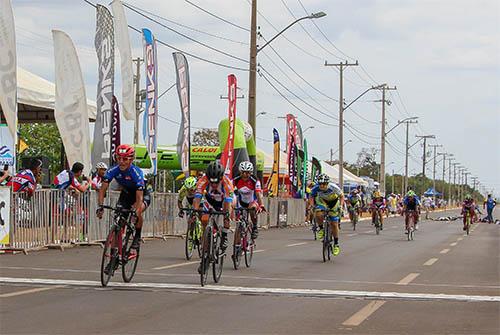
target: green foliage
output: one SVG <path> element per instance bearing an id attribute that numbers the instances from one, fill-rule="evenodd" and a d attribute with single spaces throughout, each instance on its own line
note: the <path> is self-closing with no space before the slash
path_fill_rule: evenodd
<path id="1" fill-rule="evenodd" d="M 19 156 L 20 163 L 23 157 L 47 157 L 49 161 L 49 169 L 52 176 L 57 174 L 61 169 L 61 155 L 62 141 L 59 132 L 55 123 L 29 123 L 27 124 L 19 124 L 19 130 L 20 138 L 24 140 L 29 147 Z"/>

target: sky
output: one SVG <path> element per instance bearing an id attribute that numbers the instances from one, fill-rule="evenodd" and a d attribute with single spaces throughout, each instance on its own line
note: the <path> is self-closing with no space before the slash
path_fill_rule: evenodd
<path id="1" fill-rule="evenodd" d="M 336 64 L 340 61 L 359 62 L 359 66 L 344 69 L 344 98 L 348 104 L 369 87 L 384 83 L 398 88 L 386 95 L 391 104 L 386 107 L 386 130 L 392 128 L 398 121 L 411 116 L 418 116 L 418 124 L 410 125 L 409 142 L 414 144 L 417 135 L 436 135 L 426 143 L 442 145 L 437 151 L 453 154 L 454 161 L 464 166 L 488 189 L 500 195 L 500 2 L 494 0 L 258 0 L 259 45 L 263 44 L 296 18 L 315 12 L 324 11 L 328 16 L 313 20 L 304 20 L 289 29 L 258 54 L 258 61 L 265 76 L 276 88 L 272 87 L 263 76 L 257 78 L 257 120 L 257 146 L 265 151 L 272 152 L 272 128 L 276 128 L 284 140 L 285 124 L 282 117 L 289 113 L 296 115 L 303 129 L 310 127 L 305 134 L 310 152 L 321 159 L 329 159 L 331 150 L 337 160 L 339 143 L 338 126 L 339 72 L 333 67 L 324 67 L 325 61 Z M 219 121 L 227 116 L 227 101 L 219 97 L 227 94 L 227 75 L 233 73 L 237 76 L 240 95 L 246 96 L 237 102 L 237 116 L 247 120 L 248 73 L 250 12 L 249 0 L 144 0 L 136 1 L 128 0 L 128 4 L 165 25 L 218 50 L 213 50 L 177 34 L 126 8 L 128 24 L 138 28 L 150 28 L 157 39 L 189 53 L 239 69 L 220 67 L 188 56 L 191 82 L 191 117 L 193 126 L 216 128 Z M 59 29 L 69 34 L 76 46 L 89 99 L 95 100 L 97 80 L 97 59 L 94 47 L 95 25 L 95 9 L 84 1 L 74 0 L 12 0 L 15 19 L 18 65 L 50 81 L 54 81 L 54 61 L 51 29 Z M 372 89 L 345 111 L 344 160 L 353 163 L 362 148 L 380 148 L 381 120 L 381 93 Z M 164 145 L 175 144 L 181 115 L 177 94 L 174 88 L 164 95 L 159 101 L 159 144 Z M 386 149 L 386 172 L 404 173 L 405 127 L 399 125 L 388 135 Z M 176 81 L 171 48 L 158 44 L 159 70 L 159 89 L 162 93 Z M 411 176 L 421 172 L 423 149 L 420 142 L 410 149 L 409 170 Z M 142 40 L 140 34 L 129 30 L 134 57 L 142 56 Z M 122 142 L 133 142 L 133 121 L 122 121 Z M 115 66 L 115 93 L 120 101 L 121 94 L 119 66 Z M 428 147 L 430 163 L 426 167 L 426 176 L 433 177 L 432 149 Z M 442 156 L 437 156 L 436 178 L 442 178 Z M 229 23 L 208 14 L 191 4 L 199 6 Z"/>

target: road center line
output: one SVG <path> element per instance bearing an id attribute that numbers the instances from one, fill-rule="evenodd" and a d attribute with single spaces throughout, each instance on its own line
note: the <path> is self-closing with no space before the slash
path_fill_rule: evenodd
<path id="1" fill-rule="evenodd" d="M 112 282 L 107 286 L 110 288 L 161 289 L 186 291 L 229 292 L 244 294 L 261 294 L 287 296 L 335 298 L 342 297 L 346 298 L 377 299 L 381 300 L 394 299 L 404 300 L 449 301 L 489 302 L 500 303 L 500 296 L 474 295 L 460 295 L 421 293 L 386 292 L 376 291 L 354 291 L 319 289 L 295 288 L 258 287 L 238 286 L 210 285 L 202 287 L 198 285 L 188 284 L 160 283 L 132 283 Z M 12 284 L 51 285 L 61 285 L 81 287 L 101 288 L 101 281 L 79 280 L 45 279 L 39 278 L 22 278 L 0 277 L 0 283 Z"/>
<path id="2" fill-rule="evenodd" d="M 432 258 L 430 259 L 422 265 L 427 266 L 429 266 L 433 265 L 436 261 L 437 263 L 438 258 Z"/>
<path id="3" fill-rule="evenodd" d="M 46 291 L 61 288 L 66 287 L 66 285 L 59 285 L 55 286 L 45 287 L 29 289 L 20 291 L 12 292 L 8 293 L 0 294 L 0 298 L 5 298 L 23 295 L 29 294 Z"/>
<path id="4" fill-rule="evenodd" d="M 373 301 L 368 304 L 345 321 L 341 325 L 348 326 L 358 326 L 371 315 L 383 305 L 387 301 L 376 300 L 378 301 Z"/>
<path id="5" fill-rule="evenodd" d="M 457 244 L 457 242 L 454 242 L 449 245 L 451 246 L 456 246 Z"/>
<path id="6" fill-rule="evenodd" d="M 351 237 L 355 236 L 358 234 L 356 233 L 351 233 L 353 234 L 349 234 L 346 236 Z"/>
<path id="7" fill-rule="evenodd" d="M 370 230 L 366 232 L 367 234 L 375 232 L 372 230 Z"/>
<path id="8" fill-rule="evenodd" d="M 187 262 L 170 265 L 158 267 L 153 268 L 153 270 L 160 270 L 173 268 L 185 266 L 193 264 L 200 263 L 200 261 L 190 261 L 192 262 Z"/>
<path id="9" fill-rule="evenodd" d="M 263 249 L 258 249 L 260 250 L 254 250 L 253 253 L 265 252 L 267 250 Z"/>
<path id="10" fill-rule="evenodd" d="M 463 237 L 460 237 L 456 240 L 459 241 L 463 240 Z"/>
<path id="11" fill-rule="evenodd" d="M 290 247 L 304 245 L 308 243 L 309 242 L 300 242 L 302 243 L 298 243 L 290 244 L 286 245 L 286 247 Z"/>
<path id="12" fill-rule="evenodd" d="M 398 282 L 397 284 L 402 285 L 407 285 L 420 275 L 420 273 L 411 273 L 409 274 Z"/>
<path id="13" fill-rule="evenodd" d="M 449 252 L 451 250 L 447 248 L 442 250 L 441 249 L 440 254 L 445 254 Z"/>

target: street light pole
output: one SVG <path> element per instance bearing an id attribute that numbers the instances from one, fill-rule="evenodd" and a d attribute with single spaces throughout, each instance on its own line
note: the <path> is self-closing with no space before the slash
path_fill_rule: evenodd
<path id="1" fill-rule="evenodd" d="M 248 122 L 252 128 L 254 139 L 256 138 L 256 84 L 257 62 L 257 54 L 259 52 L 276 38 L 293 25 L 302 20 L 307 19 L 314 19 L 326 16 L 324 12 L 313 13 L 313 14 L 300 18 L 294 21 L 282 30 L 261 47 L 257 50 L 257 0 L 252 0 L 251 5 L 251 17 L 250 40 L 249 78 L 248 110 Z"/>
<path id="2" fill-rule="evenodd" d="M 434 150 L 432 151 L 434 152 L 433 159 L 433 186 L 434 192 L 436 189 L 435 183 L 436 169 L 436 148 L 441 147 L 443 146 L 441 145 L 430 145 L 431 148 L 432 146 Z M 434 199 L 435 201 L 435 196 Z M 425 150 L 424 151 L 425 153 Z M 425 163 L 424 164 L 425 166 Z"/>
<path id="3" fill-rule="evenodd" d="M 423 155 L 422 159 L 423 159 L 422 174 L 425 178 L 425 174 L 426 156 L 426 142 L 428 138 L 435 139 L 435 135 L 426 135 L 420 136 L 422 135 L 416 135 L 417 138 L 423 138 L 424 143 L 423 144 Z"/>
<path id="4" fill-rule="evenodd" d="M 385 85 L 380 88 L 382 91 L 382 110 L 381 133 L 381 146 L 380 167 L 379 172 L 380 176 L 379 179 L 380 187 L 379 187 L 383 195 L 385 195 L 386 186 L 385 183 L 386 178 L 385 177 L 385 151 L 386 133 L 385 129 L 386 123 L 385 107 L 388 102 L 386 99 L 386 90 L 394 90 L 398 89 L 395 86 L 391 88 Z"/>
<path id="5" fill-rule="evenodd" d="M 405 171 L 404 188 L 404 192 L 407 192 L 408 188 L 408 168 L 409 148 L 409 125 L 418 123 L 418 121 L 416 120 L 408 120 L 403 123 L 406 123 L 406 144 L 405 163 Z"/>

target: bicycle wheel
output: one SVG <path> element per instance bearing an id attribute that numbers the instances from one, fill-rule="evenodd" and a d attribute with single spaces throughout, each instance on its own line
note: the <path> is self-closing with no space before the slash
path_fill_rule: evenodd
<path id="1" fill-rule="evenodd" d="M 201 259 L 201 237 L 203 234 L 203 229 L 200 221 L 197 219 L 195 222 L 195 230 L 194 230 L 196 238 L 195 241 L 195 243 L 199 258 Z"/>
<path id="2" fill-rule="evenodd" d="M 247 228 L 245 239 L 246 240 L 244 248 L 245 263 L 246 267 L 250 267 L 252 262 L 254 249 L 255 247 L 255 243 L 251 237 L 251 229 Z"/>
<path id="3" fill-rule="evenodd" d="M 117 250 L 112 248 L 112 245 L 115 245 L 115 238 L 116 234 L 114 229 L 111 229 L 109 233 L 105 242 L 103 251 L 102 255 L 100 276 L 101 278 L 101 283 L 103 287 L 107 286 L 111 277 L 113 276 L 114 272 L 115 265 L 117 261 Z"/>
<path id="4" fill-rule="evenodd" d="M 195 223 L 190 220 L 188 220 L 186 235 L 185 244 L 185 255 L 187 260 L 190 260 L 192 257 L 195 245 L 195 238 L 194 227 Z"/>
<path id="5" fill-rule="evenodd" d="M 132 242 L 135 236 L 135 229 L 128 227 L 123 241 L 122 254 L 122 276 L 123 280 L 127 283 L 131 281 L 136 271 L 137 266 L 140 253 L 139 252 L 140 249 L 131 249 Z"/>
<path id="6" fill-rule="evenodd" d="M 318 230 L 316 222 L 314 218 L 313 217 L 312 229 L 314 240 L 317 240 L 317 230 Z"/>
<path id="7" fill-rule="evenodd" d="M 323 246 L 322 254 L 323 258 L 323 262 L 325 262 L 330 259 L 331 248 L 330 237 L 330 224 L 331 223 L 327 222 L 323 224 L 324 228 Z"/>
<path id="8" fill-rule="evenodd" d="M 470 216 L 467 216 L 466 221 L 466 234 L 469 235 L 470 231 Z"/>
<path id="9" fill-rule="evenodd" d="M 356 211 L 354 211 L 353 214 L 353 223 L 352 221 L 353 225 L 353 231 L 357 230 L 356 229 L 356 227 L 358 220 L 358 215 Z"/>
<path id="10" fill-rule="evenodd" d="M 204 231 L 202 244 L 201 257 L 201 261 L 200 281 L 202 287 L 206 284 L 208 277 L 208 270 L 209 268 L 213 241 L 212 238 L 212 228 L 209 224 Z"/>
<path id="11" fill-rule="evenodd" d="M 243 238 L 241 232 L 241 223 L 237 221 L 236 228 L 236 229 L 234 233 L 233 250 L 232 261 L 233 259 L 233 266 L 236 271 L 239 267 L 241 259 L 241 255 L 243 247 Z"/>
<path id="12" fill-rule="evenodd" d="M 379 235 L 380 233 L 380 221 L 378 213 L 377 215 L 376 213 L 375 222 L 376 235 Z"/>
<path id="13" fill-rule="evenodd" d="M 212 248 L 213 251 L 214 261 L 212 265 L 212 269 L 214 282 L 218 283 L 220 280 L 222 272 L 224 259 L 224 254 L 222 254 L 222 251 L 220 247 L 221 239 L 220 233 L 219 230 L 215 236 L 214 236 L 213 240 L 214 240 Z"/>

